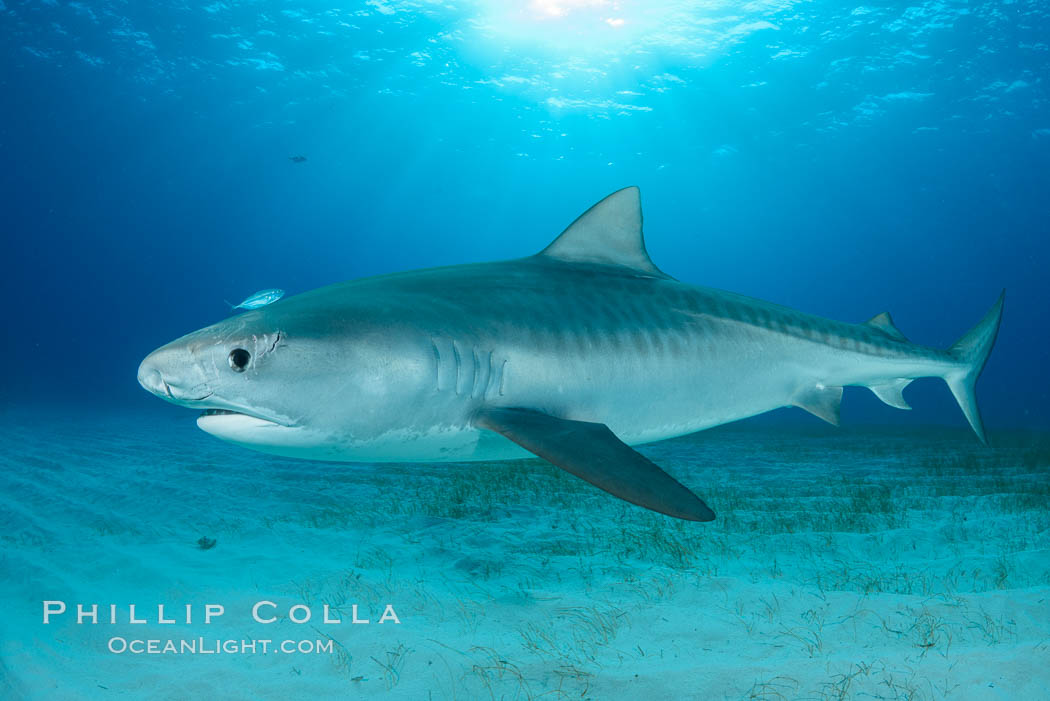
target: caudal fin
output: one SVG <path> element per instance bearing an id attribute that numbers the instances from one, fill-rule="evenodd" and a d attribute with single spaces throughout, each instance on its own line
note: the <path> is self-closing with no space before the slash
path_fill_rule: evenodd
<path id="1" fill-rule="evenodd" d="M 986 436 L 976 400 L 975 385 L 985 365 L 996 339 L 1000 324 L 1005 293 L 1005 289 L 995 304 L 976 325 L 949 349 L 949 354 L 958 362 L 960 366 L 945 374 L 944 378 L 963 412 L 980 441 L 986 443 Z"/>

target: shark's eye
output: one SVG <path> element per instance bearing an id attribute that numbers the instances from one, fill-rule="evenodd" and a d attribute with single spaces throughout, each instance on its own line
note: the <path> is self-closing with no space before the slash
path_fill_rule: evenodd
<path id="1" fill-rule="evenodd" d="M 251 359 L 251 354 L 247 351 L 238 347 L 229 353 L 228 360 L 229 364 L 232 369 L 237 372 L 244 372 Z"/>

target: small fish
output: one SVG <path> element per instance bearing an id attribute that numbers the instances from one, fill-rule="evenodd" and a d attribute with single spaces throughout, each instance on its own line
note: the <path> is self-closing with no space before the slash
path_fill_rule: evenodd
<path id="1" fill-rule="evenodd" d="M 257 292 L 251 295 L 239 304 L 235 305 L 227 301 L 225 302 L 233 309 L 242 309 L 251 310 L 260 308 L 276 302 L 284 296 L 285 292 L 281 289 L 265 289 Z"/>
<path id="2" fill-rule="evenodd" d="M 302 163 L 307 161 L 307 157 L 300 155 L 289 156 L 289 160 L 295 163 Z"/>

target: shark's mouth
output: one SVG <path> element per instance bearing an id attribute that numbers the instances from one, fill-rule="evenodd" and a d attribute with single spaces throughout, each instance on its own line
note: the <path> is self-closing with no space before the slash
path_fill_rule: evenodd
<path id="1" fill-rule="evenodd" d="M 221 408 L 209 408 L 201 411 L 198 417 L 198 422 L 209 417 L 236 417 L 275 425 L 288 427 L 290 425 L 284 421 L 272 418 L 268 418 L 254 413 Z M 217 418 L 213 421 L 222 421 L 228 419 Z"/>
<path id="2" fill-rule="evenodd" d="M 248 427 L 256 429 L 269 427 L 278 428 L 287 428 L 287 424 L 281 421 L 242 411 L 218 408 L 209 408 L 202 411 L 197 418 L 197 425 L 207 432 L 216 434 L 225 433 L 232 429 L 235 433 Z"/>
<path id="3" fill-rule="evenodd" d="M 302 426 L 279 419 L 271 419 L 230 409 L 209 408 L 201 412 L 196 419 L 197 426 L 205 432 L 221 439 L 265 452 L 296 457 L 313 457 L 319 439 L 317 435 L 305 430 Z"/>

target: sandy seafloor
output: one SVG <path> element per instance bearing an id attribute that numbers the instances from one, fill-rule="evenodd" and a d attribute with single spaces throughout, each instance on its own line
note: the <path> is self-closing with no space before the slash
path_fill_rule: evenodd
<path id="1" fill-rule="evenodd" d="M 0 481 L 0 589 L 3 599 L 0 697 L 49 699 L 112 698 L 647 699 L 1047 699 L 1050 688 L 1050 436 L 993 430 L 987 449 L 966 432 L 924 428 L 776 430 L 735 425 L 645 447 L 641 450 L 701 495 L 719 514 L 714 524 L 681 523 L 625 504 L 537 460 L 497 463 L 378 465 L 321 464 L 270 457 L 224 444 L 197 430 L 191 416 L 65 415 L 10 411 L 3 415 Z M 112 654 L 106 648 L 113 636 L 135 639 L 334 640 L 331 654 Z M 43 599 L 79 603 L 120 604 L 121 623 L 78 624 L 70 613 L 42 625 Z M 283 617 L 296 603 L 310 606 L 314 619 L 306 624 L 253 622 L 250 607 L 261 599 L 277 602 Z M 158 602 L 170 612 L 194 605 L 194 623 L 157 624 Z M 199 623 L 206 603 L 222 603 L 226 613 L 208 626 Z M 393 605 L 401 624 L 376 622 L 385 604 Z M 344 623 L 319 623 L 325 602 Z M 150 623 L 127 623 L 130 602 Z M 352 603 L 369 625 L 349 623 Z M 213 549 L 198 548 L 202 535 L 217 540 Z"/>

